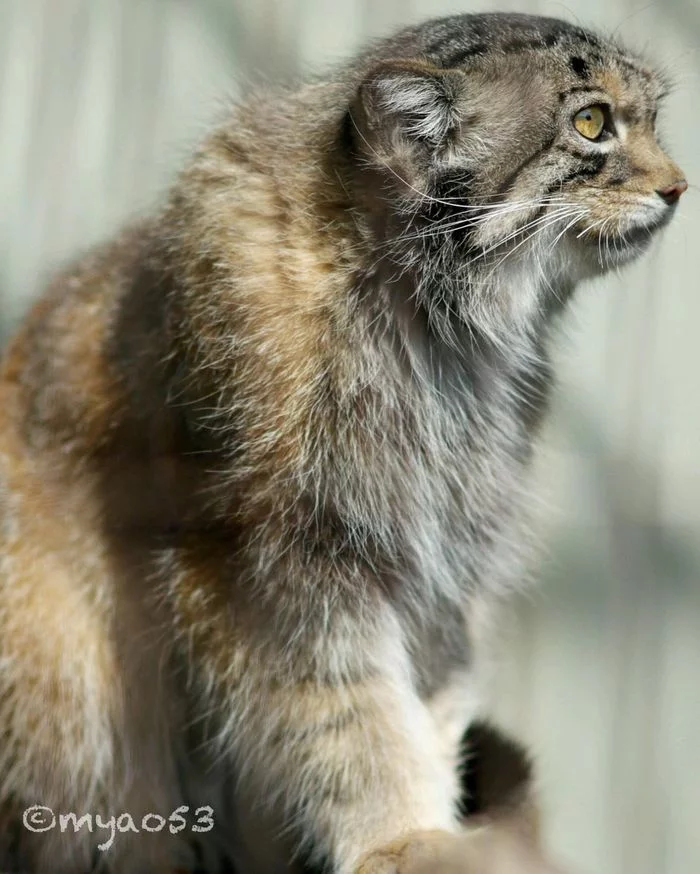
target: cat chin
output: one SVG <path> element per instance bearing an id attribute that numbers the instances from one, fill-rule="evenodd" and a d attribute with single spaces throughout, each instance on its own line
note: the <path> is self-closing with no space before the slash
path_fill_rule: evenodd
<path id="1" fill-rule="evenodd" d="M 624 236 L 609 236 L 593 239 L 572 239 L 569 249 L 570 263 L 575 280 L 588 279 L 602 275 L 631 263 L 644 254 L 649 248 L 656 234 L 647 228 L 641 228 L 637 231 L 629 232 Z"/>

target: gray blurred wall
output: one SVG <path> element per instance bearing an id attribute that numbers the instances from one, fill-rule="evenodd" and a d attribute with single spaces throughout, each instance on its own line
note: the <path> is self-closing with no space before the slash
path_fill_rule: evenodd
<path id="1" fill-rule="evenodd" d="M 548 840 L 582 874 L 693 874 L 700 871 L 700 341 L 700 209 L 696 190 L 682 201 L 677 219 L 642 264 L 581 291 L 560 343 L 560 386 L 554 416 L 539 463 L 541 526 L 546 549 L 537 573 L 542 585 L 521 607 L 506 633 L 493 696 L 494 713 L 532 743 L 539 754 Z M 487 3 L 277 0 L 0 0 L 0 325 L 5 336 L 57 263 L 115 229 L 124 219 L 154 202 L 198 137 L 248 82 L 313 69 L 345 56 L 366 37 L 432 14 L 493 8 Z M 667 142 L 691 181 L 700 179 L 700 5 L 692 0 L 553 2 L 501 2 L 498 8 L 554 15 L 615 32 L 670 69 L 678 84 L 663 116 Z"/>

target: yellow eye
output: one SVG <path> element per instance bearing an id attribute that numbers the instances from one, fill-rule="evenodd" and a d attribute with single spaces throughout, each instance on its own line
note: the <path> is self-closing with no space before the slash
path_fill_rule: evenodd
<path id="1" fill-rule="evenodd" d="M 581 135 L 590 140 L 597 140 L 601 135 L 605 126 L 605 114 L 602 108 L 596 104 L 583 109 L 576 114 L 573 120 L 574 127 Z"/>

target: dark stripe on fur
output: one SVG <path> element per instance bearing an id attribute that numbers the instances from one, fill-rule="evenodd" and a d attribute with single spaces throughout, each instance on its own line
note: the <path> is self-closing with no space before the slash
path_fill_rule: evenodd
<path id="1" fill-rule="evenodd" d="M 502 195 L 509 191 L 509 190 L 523 171 L 545 152 L 552 147 L 558 134 L 558 132 L 548 139 L 540 148 L 521 163 L 506 179 L 499 187 L 497 191 L 497 195 Z"/>
<path id="2" fill-rule="evenodd" d="M 555 148 L 558 151 L 576 158 L 582 161 L 587 161 L 591 156 L 589 153 L 583 152 L 572 147 L 570 147 L 564 144 L 557 144 Z"/>
<path id="3" fill-rule="evenodd" d="M 558 191 L 565 185 L 578 178 L 590 178 L 599 174 L 605 166 L 607 161 L 607 154 L 598 154 L 596 155 L 588 156 L 586 165 L 578 167 L 571 171 L 559 180 L 548 187 L 547 194 L 552 194 Z"/>
<path id="4" fill-rule="evenodd" d="M 594 86 L 588 85 L 582 85 L 580 86 L 574 86 L 559 93 L 559 100 L 562 102 L 572 95 L 577 93 L 592 92 L 598 90 Z"/>
<path id="5" fill-rule="evenodd" d="M 465 50 L 462 46 L 458 53 L 449 59 L 445 66 L 451 67 L 462 66 L 472 58 L 482 56 L 486 54 L 490 51 L 488 44 L 484 43 L 476 43 Z"/>

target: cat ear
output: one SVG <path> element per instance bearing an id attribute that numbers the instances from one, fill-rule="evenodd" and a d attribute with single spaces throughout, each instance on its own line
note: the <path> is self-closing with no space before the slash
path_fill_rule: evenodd
<path id="1" fill-rule="evenodd" d="M 464 90 L 465 74 L 458 70 L 443 70 L 426 63 L 411 61 L 395 61 L 380 65 L 371 71 L 360 87 L 353 117 L 367 144 L 385 154 L 410 144 L 421 151 L 434 153 L 446 145 L 460 126 L 459 99 Z"/>

